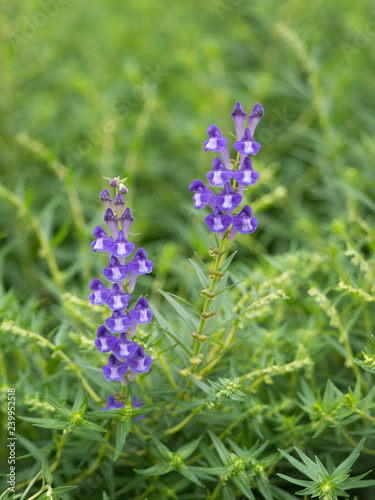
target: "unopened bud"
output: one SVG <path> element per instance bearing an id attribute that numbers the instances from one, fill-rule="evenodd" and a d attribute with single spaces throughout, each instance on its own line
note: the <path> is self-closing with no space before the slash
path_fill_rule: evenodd
<path id="1" fill-rule="evenodd" d="M 199 336 L 200 335 L 196 332 L 194 332 L 190 335 L 195 339 L 197 339 Z"/>
<path id="2" fill-rule="evenodd" d="M 202 360 L 201 359 L 199 356 L 195 356 L 189 359 L 189 360 L 192 365 L 196 365 L 200 364 Z"/>
<path id="3" fill-rule="evenodd" d="M 217 313 L 213 311 L 209 311 L 211 312 L 203 312 L 202 314 L 202 318 L 204 319 L 208 319 L 212 317 Z"/>
<path id="4" fill-rule="evenodd" d="M 198 341 L 202 343 L 205 343 L 208 338 L 206 335 L 199 335 L 198 337 Z"/>
<path id="5" fill-rule="evenodd" d="M 128 193 L 128 189 L 126 187 L 122 182 L 119 186 L 119 193 L 123 195 Z"/>

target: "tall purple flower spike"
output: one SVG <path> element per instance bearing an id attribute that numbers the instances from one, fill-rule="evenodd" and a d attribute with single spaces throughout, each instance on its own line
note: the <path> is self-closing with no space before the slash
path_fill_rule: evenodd
<path id="1" fill-rule="evenodd" d="M 127 241 L 122 230 L 120 230 L 117 237 L 114 241 L 111 250 L 112 254 L 120 259 L 120 262 L 125 263 L 125 257 L 129 256 L 133 251 L 136 246 L 132 243 Z"/>
<path id="2" fill-rule="evenodd" d="M 142 297 L 137 301 L 136 307 L 129 311 L 129 315 L 132 319 L 132 320 L 129 332 L 130 337 L 134 336 L 137 324 L 141 324 L 150 323 L 152 319 L 153 313 L 149 308 L 149 304 L 146 298 Z"/>
<path id="3" fill-rule="evenodd" d="M 91 303 L 91 305 L 102 305 L 106 303 L 109 298 L 111 294 L 111 290 L 107 289 L 99 279 L 96 278 L 91 281 L 90 285 L 90 289 L 94 291 L 93 292 L 89 294 L 89 299 Z"/>
<path id="4" fill-rule="evenodd" d="M 120 408 L 124 408 L 126 406 L 122 403 L 118 402 L 114 396 L 113 395 L 109 395 L 107 398 L 106 405 L 103 409 L 104 411 L 111 410 L 115 410 Z"/>
<path id="5" fill-rule="evenodd" d="M 264 112 L 263 107 L 259 104 L 255 104 L 253 108 L 251 113 L 248 118 L 248 124 L 247 128 L 249 129 L 251 134 L 253 135 L 255 131 L 255 129 L 260 120 L 264 114 Z"/>
<path id="6" fill-rule="evenodd" d="M 117 283 L 114 283 L 110 292 L 110 294 L 106 302 L 107 306 L 109 307 L 111 311 L 117 310 L 121 310 L 125 309 L 128 305 L 129 300 L 131 297 L 131 295 L 123 292 Z"/>
<path id="7" fill-rule="evenodd" d="M 106 208 L 113 210 L 113 201 L 108 190 L 106 189 L 104 189 L 100 194 L 100 198 L 103 203 L 105 204 Z"/>
<path id="8" fill-rule="evenodd" d="M 126 238 L 130 237 L 129 236 L 130 229 L 133 222 L 135 220 L 129 207 L 127 207 L 125 211 L 119 219 L 122 224 L 123 231 L 125 239 Z"/>
<path id="9" fill-rule="evenodd" d="M 251 207 L 247 204 L 239 213 L 239 214 L 233 217 L 233 227 L 229 236 L 227 240 L 233 240 L 238 231 L 240 234 L 249 234 L 253 233 L 256 229 L 258 224 L 258 220 L 251 215 L 253 215 Z"/>
<path id="10" fill-rule="evenodd" d="M 118 359 L 125 358 L 127 362 L 127 358 L 131 358 L 134 354 L 138 348 L 138 344 L 127 339 L 126 334 L 127 333 L 122 333 L 120 338 L 118 339 L 116 344 L 113 348 L 112 350 L 114 354 Z"/>
<path id="11" fill-rule="evenodd" d="M 244 125 L 247 114 L 242 107 L 241 102 L 237 101 L 231 114 L 233 118 L 234 124 L 235 125 L 237 141 L 240 141 L 243 135 L 244 131 Z"/>
<path id="12" fill-rule="evenodd" d="M 121 380 L 123 376 L 124 376 L 128 369 L 128 365 L 125 363 L 118 360 L 113 354 L 109 356 L 108 364 L 103 367 L 102 370 L 105 377 L 108 381 L 117 381 Z"/>
<path id="13" fill-rule="evenodd" d="M 133 260 L 128 263 L 129 269 L 129 283 L 128 290 L 131 294 L 135 287 L 137 276 L 147 274 L 152 272 L 152 264 L 151 260 L 147 260 L 147 254 L 144 249 L 140 248 L 135 254 Z"/>
<path id="14" fill-rule="evenodd" d="M 211 232 L 218 232 L 219 238 L 223 239 L 224 232 L 228 229 L 232 222 L 232 217 L 224 213 L 217 207 L 216 207 L 212 214 L 206 217 L 205 221 L 208 227 Z"/>
<path id="15" fill-rule="evenodd" d="M 128 266 L 126 265 L 121 265 L 117 258 L 114 256 L 112 256 L 110 262 L 109 266 L 102 271 L 104 275 L 109 281 L 114 282 L 118 282 L 123 281 L 126 277 L 128 273 Z"/>
<path id="16" fill-rule="evenodd" d="M 228 182 L 229 182 L 232 177 L 232 171 L 226 168 L 220 158 L 214 158 L 212 166 L 212 171 L 208 172 L 206 177 L 209 182 L 210 186 L 224 186 Z"/>
<path id="17" fill-rule="evenodd" d="M 116 333 L 121 333 L 126 332 L 129 328 L 132 322 L 132 318 L 118 310 L 114 310 L 110 318 L 106 319 L 105 323 L 107 327 L 111 332 Z"/>
<path id="18" fill-rule="evenodd" d="M 141 373 L 148 372 L 150 368 L 152 362 L 152 358 L 150 356 L 146 356 L 144 350 L 140 345 L 132 357 L 127 360 L 127 363 L 131 369 L 135 373 Z"/>
<path id="19" fill-rule="evenodd" d="M 104 326 L 100 326 L 98 329 L 96 334 L 95 345 L 101 353 L 102 352 L 107 353 L 112 351 L 112 350 L 118 342 L 118 338 L 110 333 Z"/>
<path id="20" fill-rule="evenodd" d="M 224 188 L 221 194 L 217 195 L 215 198 L 217 205 L 221 211 L 232 211 L 236 209 L 242 200 L 242 196 L 236 193 L 233 188 L 231 188 L 229 183 L 227 183 Z"/>
<path id="21" fill-rule="evenodd" d="M 213 209 L 215 205 L 215 196 L 213 192 L 200 180 L 194 180 L 189 187 L 189 192 L 194 192 L 193 199 L 194 205 L 196 209 L 201 209 L 205 207 L 209 203 Z"/>
<path id="22" fill-rule="evenodd" d="M 101 251 L 105 251 L 109 250 L 113 243 L 113 241 L 100 226 L 96 226 L 94 229 L 93 234 L 96 239 L 96 241 L 92 242 L 91 245 L 92 249 L 94 252 Z"/>
<path id="23" fill-rule="evenodd" d="M 227 143 L 228 143 L 228 139 L 224 138 L 221 133 L 219 129 L 216 125 L 210 125 L 207 131 L 208 136 L 209 135 L 210 139 L 204 142 L 204 150 L 207 151 L 219 152 L 227 168 L 230 169 L 231 165 L 230 160 L 229 151 Z"/>
<path id="24" fill-rule="evenodd" d="M 239 194 L 243 195 L 244 189 L 245 186 L 249 185 L 254 186 L 259 177 L 259 173 L 253 170 L 252 160 L 248 157 L 246 157 L 243 162 L 240 169 L 232 173 L 239 186 L 238 191 Z"/>
<path id="25" fill-rule="evenodd" d="M 113 212 L 109 207 L 106 211 L 104 216 L 104 220 L 107 224 L 110 230 L 113 239 L 117 238 L 118 236 L 118 220 L 115 216 Z"/>

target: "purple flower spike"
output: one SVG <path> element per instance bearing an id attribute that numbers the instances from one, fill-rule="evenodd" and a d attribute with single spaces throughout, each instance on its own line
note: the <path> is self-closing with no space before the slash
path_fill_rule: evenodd
<path id="1" fill-rule="evenodd" d="M 194 205 L 196 209 L 201 209 L 205 207 L 209 203 L 213 209 L 215 205 L 214 201 L 215 197 L 213 192 L 199 179 L 193 181 L 189 187 L 189 191 L 195 193 L 193 199 Z"/>
<path id="2" fill-rule="evenodd" d="M 108 237 L 106 233 L 100 226 L 96 226 L 93 232 L 93 234 L 96 239 L 96 241 L 92 242 L 91 245 L 92 249 L 94 252 L 101 251 L 106 251 L 111 247 L 113 243 L 112 239 Z"/>
<path id="3" fill-rule="evenodd" d="M 118 338 L 110 333 L 104 326 L 100 326 L 97 331 L 96 336 L 95 342 L 94 342 L 99 351 L 102 352 L 106 353 L 112 351 L 114 347 L 117 343 L 118 342 Z"/>
<path id="4" fill-rule="evenodd" d="M 106 208 L 109 208 L 113 210 L 113 201 L 108 190 L 106 189 L 105 189 L 100 193 L 100 197 L 101 201 L 105 204 Z"/>
<path id="5" fill-rule="evenodd" d="M 129 207 L 127 207 L 125 211 L 119 219 L 121 222 L 124 235 L 125 238 L 128 238 L 131 226 L 133 221 L 135 220 Z"/>
<path id="6" fill-rule="evenodd" d="M 129 256 L 133 251 L 135 247 L 136 246 L 132 243 L 128 242 L 126 238 L 124 236 L 124 231 L 120 230 L 117 238 L 114 240 L 113 245 L 111 248 L 111 251 L 114 256 L 125 259 L 125 257 Z"/>
<path id="7" fill-rule="evenodd" d="M 255 104 L 250 115 L 249 115 L 247 128 L 249 129 L 251 134 L 253 135 L 255 131 L 255 129 L 260 120 L 264 114 L 264 112 L 263 107 L 259 104 Z"/>
<path id="8" fill-rule="evenodd" d="M 133 396 L 133 408 L 138 408 L 143 406 L 145 405 L 141 403 L 137 400 L 136 396 Z M 131 420 L 138 419 L 142 419 L 146 416 L 145 415 L 141 415 L 137 417 Z"/>
<path id="9" fill-rule="evenodd" d="M 133 356 L 137 349 L 138 345 L 136 342 L 131 342 L 133 341 L 128 340 L 125 333 L 122 333 L 120 339 L 116 338 L 117 342 L 117 343 L 112 350 L 115 355 L 118 359 L 125 358 L 129 358 Z"/>
<path id="10" fill-rule="evenodd" d="M 131 298 L 130 294 L 126 294 L 122 291 L 117 283 L 114 283 L 112 290 L 109 297 L 106 301 L 107 306 L 109 307 L 111 311 L 117 310 L 121 310 L 125 309 L 128 305 L 129 299 Z"/>
<path id="11" fill-rule="evenodd" d="M 237 140 L 240 141 L 241 137 L 243 136 L 244 128 L 244 124 L 247 114 L 242 107 L 241 102 L 237 101 L 231 114 L 232 117 L 235 125 L 236 133 Z"/>
<path id="12" fill-rule="evenodd" d="M 221 194 L 215 197 L 216 203 L 220 210 L 225 211 L 232 211 L 236 209 L 242 200 L 242 196 L 236 193 L 233 188 L 231 188 L 229 183 L 227 183 L 224 188 Z"/>
<path id="13" fill-rule="evenodd" d="M 212 214 L 206 217 L 205 221 L 208 227 L 211 232 L 215 232 L 224 233 L 228 229 L 232 222 L 232 218 L 228 215 L 223 213 L 217 206 Z"/>
<path id="14" fill-rule="evenodd" d="M 107 398 L 106 406 L 102 409 L 105 411 L 110 410 L 115 410 L 120 408 L 124 408 L 125 405 L 122 403 L 118 402 L 114 396 L 113 395 L 109 395 Z M 134 402 L 133 405 L 134 407 Z"/>
<path id="15" fill-rule="evenodd" d="M 102 370 L 105 377 L 108 381 L 119 381 L 124 376 L 128 369 L 128 365 L 125 363 L 118 360 L 114 355 L 110 355 L 109 359 L 108 364 L 103 367 Z"/>
<path id="16" fill-rule="evenodd" d="M 239 213 L 239 214 L 233 217 L 233 227 L 230 235 L 227 240 L 233 240 L 237 232 L 239 232 L 242 234 L 250 234 L 254 232 L 257 228 L 258 222 L 256 218 L 252 216 L 252 209 L 247 204 Z"/>
<path id="17" fill-rule="evenodd" d="M 142 297 L 137 301 L 136 305 L 133 309 L 129 311 L 129 316 L 136 322 L 140 324 L 150 323 L 153 315 L 152 311 L 149 308 L 149 304 L 146 298 Z"/>
<path id="18" fill-rule="evenodd" d="M 118 234 L 118 220 L 114 215 L 113 211 L 111 209 L 107 209 L 104 216 L 104 220 L 107 224 L 111 232 L 112 237 L 113 239 L 117 238 Z"/>
<path id="19" fill-rule="evenodd" d="M 131 322 L 132 324 L 132 319 L 127 315 L 122 313 L 121 311 L 115 310 L 110 318 L 106 319 L 105 323 L 107 327 L 111 332 L 116 333 L 121 333 L 125 332 L 129 329 Z"/>
<path id="20" fill-rule="evenodd" d="M 140 345 L 133 356 L 127 360 L 128 365 L 134 373 L 141 373 L 148 372 L 152 364 L 152 360 L 150 356 L 146 356 L 144 350 Z"/>
<path id="21" fill-rule="evenodd" d="M 114 206 L 116 210 L 116 214 L 118 218 L 120 218 L 123 212 L 125 201 L 121 194 L 119 193 L 118 193 L 115 198 L 114 202 Z"/>
<path id="22" fill-rule="evenodd" d="M 212 171 L 208 172 L 206 177 L 209 182 L 210 186 L 224 186 L 228 182 L 229 182 L 232 176 L 232 171 L 226 168 L 220 158 L 215 158 L 212 165 Z"/>
<path id="23" fill-rule="evenodd" d="M 219 129 L 216 125 L 212 125 L 208 128 L 207 132 L 210 138 L 204 142 L 204 150 L 207 151 L 219 152 L 220 153 L 227 168 L 230 168 L 231 165 L 230 160 L 228 147 L 227 142 L 228 144 L 228 139 L 224 138 L 221 133 Z"/>
<path id="24" fill-rule="evenodd" d="M 96 278 L 91 281 L 90 285 L 90 289 L 94 291 L 93 292 L 89 294 L 89 299 L 91 303 L 91 305 L 102 305 L 106 303 L 109 298 L 111 294 L 111 291 L 103 285 L 103 283 L 98 279 Z"/>
<path id="25" fill-rule="evenodd" d="M 246 156 L 250 154 L 252 155 L 256 155 L 259 150 L 261 146 L 260 143 L 255 142 L 253 137 L 249 129 L 246 129 L 243 136 L 240 141 L 236 142 L 235 142 L 233 146 L 236 151 L 240 152 L 241 155 L 245 155 Z"/>
<path id="26" fill-rule="evenodd" d="M 128 266 L 124 265 L 121 265 L 118 260 L 115 256 L 112 256 L 110 262 L 109 266 L 103 270 L 103 274 L 108 280 L 112 282 L 116 282 L 123 281 L 126 277 L 128 273 Z"/>

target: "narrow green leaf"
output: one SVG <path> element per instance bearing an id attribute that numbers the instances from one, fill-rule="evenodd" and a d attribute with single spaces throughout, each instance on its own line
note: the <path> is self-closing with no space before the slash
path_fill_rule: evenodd
<path id="1" fill-rule="evenodd" d="M 245 472 L 243 471 L 239 471 L 234 476 L 230 476 L 232 481 L 249 500 L 255 500 L 255 498 L 250 488 L 250 486 L 249 481 Z"/>
<path id="2" fill-rule="evenodd" d="M 211 392 L 211 390 L 209 386 L 200 380 L 199 380 L 190 374 L 187 374 L 187 375 L 192 382 L 196 385 L 204 392 L 207 394 Z"/>
<path id="3" fill-rule="evenodd" d="M 181 306 L 179 302 L 177 302 L 172 294 L 159 290 L 159 293 L 170 303 L 177 313 L 180 316 L 190 329 L 192 331 L 197 330 L 197 320 L 193 317 L 191 313 Z M 183 301 L 184 303 L 187 301 Z M 197 313 L 197 311 L 194 312 Z"/>
<path id="4" fill-rule="evenodd" d="M 232 253 L 219 268 L 219 271 L 224 272 L 227 270 L 237 253 L 237 251 L 236 251 Z"/>
<path id="5" fill-rule="evenodd" d="M 311 481 L 301 480 L 296 479 L 285 475 L 280 473 L 277 473 L 278 476 L 290 482 L 299 486 L 308 487 L 314 484 L 316 484 L 315 483 Z"/>
<path id="6" fill-rule="evenodd" d="M 214 433 L 209 430 L 208 431 L 208 432 L 214 445 L 217 452 L 221 460 L 224 465 L 229 466 L 232 464 L 233 460 L 230 453 L 229 452 L 220 440 Z"/>
<path id="7" fill-rule="evenodd" d="M 50 404 L 63 416 L 67 418 L 71 418 L 73 414 L 72 411 L 68 410 L 63 406 L 59 403 L 51 398 L 47 397 L 45 397 L 45 400 Z"/>
<path id="8" fill-rule="evenodd" d="M 205 288 L 210 285 L 208 276 L 204 274 L 200 267 L 191 259 L 189 259 L 190 264 L 191 263 L 195 270 L 201 284 L 203 288 Z"/>
<path id="9" fill-rule="evenodd" d="M 166 474 L 171 471 L 174 470 L 175 467 L 169 463 L 164 463 L 166 464 L 159 464 L 143 470 L 135 469 L 133 470 L 139 474 L 147 476 L 163 475 Z"/>
<path id="10" fill-rule="evenodd" d="M 188 443 L 184 445 L 177 450 L 176 455 L 177 455 L 181 456 L 182 460 L 186 460 L 195 450 L 199 444 L 200 440 L 201 440 L 202 436 L 190 443 Z"/>
<path id="11" fill-rule="evenodd" d="M 72 412 L 75 413 L 82 413 L 83 415 L 86 413 L 87 405 L 87 394 L 85 394 L 82 383 L 80 380 L 78 391 L 72 408 Z"/>
<path id="12" fill-rule="evenodd" d="M 72 429 L 71 433 L 75 435 L 84 439 L 87 439 L 99 442 L 104 444 L 108 442 L 107 441 L 104 437 L 97 433 L 88 430 L 80 429 L 76 427 Z"/>
<path id="13" fill-rule="evenodd" d="M 199 486 L 204 487 L 204 486 L 199 480 L 193 473 L 185 464 L 180 464 L 176 469 L 177 473 L 178 472 L 185 477 L 195 484 Z"/>
<path id="14" fill-rule="evenodd" d="M 358 444 L 347 458 L 336 468 L 331 476 L 333 478 L 335 478 L 342 474 L 346 474 L 357 459 L 359 457 L 360 453 L 365 441 L 364 437 Z"/>
<path id="15" fill-rule="evenodd" d="M 152 436 L 152 442 L 157 448 L 162 457 L 167 460 L 170 461 L 173 459 L 173 453 L 162 443 L 155 437 L 157 436 Z"/>
<path id="16" fill-rule="evenodd" d="M 318 477 L 316 471 L 314 462 L 312 462 L 313 464 L 313 469 L 311 469 L 297 460 L 293 457 L 284 451 L 283 450 L 279 450 L 280 453 L 298 470 L 311 479 L 315 481 L 318 481 Z M 302 454 L 302 453 L 299 449 L 298 452 Z"/>
<path id="17" fill-rule="evenodd" d="M 47 456 L 46 452 L 44 452 L 42 464 L 42 475 L 44 480 L 47 485 L 51 485 L 53 481 L 53 477 L 49 467 Z"/>
<path id="18" fill-rule="evenodd" d="M 116 434 L 115 449 L 114 460 L 118 460 L 117 459 L 120 455 L 124 447 L 126 440 L 127 434 L 129 433 L 131 426 L 130 417 L 126 417 L 123 421 L 118 422 L 116 428 Z"/>
<path id="19" fill-rule="evenodd" d="M 56 492 L 61 493 L 75 489 L 79 486 L 77 485 L 74 485 L 70 486 L 61 486 L 54 488 L 53 487 L 53 492 Z"/>

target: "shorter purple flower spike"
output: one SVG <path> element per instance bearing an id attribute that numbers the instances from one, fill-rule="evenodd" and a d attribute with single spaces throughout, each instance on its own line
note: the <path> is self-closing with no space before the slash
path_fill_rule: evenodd
<path id="1" fill-rule="evenodd" d="M 211 186 L 224 186 L 228 182 L 229 182 L 232 176 L 232 171 L 226 168 L 220 158 L 214 158 L 212 166 L 212 171 L 208 172 L 206 177 L 208 181 Z"/>
<path id="2" fill-rule="evenodd" d="M 113 201 L 108 190 L 106 189 L 105 189 L 100 193 L 100 197 L 101 201 L 105 204 L 106 208 L 109 208 L 113 210 Z"/>
<path id="3" fill-rule="evenodd" d="M 141 373 L 148 372 L 150 368 L 152 363 L 152 359 L 150 356 L 146 356 L 144 349 L 139 345 L 137 349 L 132 357 L 127 360 L 129 366 L 134 373 Z"/>
<path id="4" fill-rule="evenodd" d="M 259 173 L 253 170 L 252 160 L 247 156 L 243 161 L 241 168 L 233 173 L 234 178 L 237 182 L 239 184 L 238 193 L 242 195 L 244 191 L 244 187 L 248 185 L 254 186 L 259 177 Z"/>
<path id="5" fill-rule="evenodd" d="M 119 219 L 122 225 L 123 232 L 126 239 L 128 238 L 131 226 L 134 220 L 131 209 L 127 207 L 122 215 Z"/>
<path id="6" fill-rule="evenodd" d="M 93 234 L 96 239 L 96 241 L 92 242 L 91 245 L 92 249 L 94 252 L 101 251 L 106 251 L 112 246 L 113 242 L 111 238 L 109 238 L 105 231 L 99 226 L 96 226 L 94 229 Z"/>
<path id="7" fill-rule="evenodd" d="M 205 207 L 209 203 L 213 209 L 215 205 L 215 194 L 200 180 L 198 179 L 193 181 L 189 187 L 189 191 L 195 193 L 193 199 L 194 205 L 196 209 L 201 209 Z"/>
<path id="8" fill-rule="evenodd" d="M 241 137 L 243 136 L 244 130 L 244 125 L 247 114 L 242 107 L 241 102 L 237 101 L 231 114 L 233 118 L 234 123 L 236 131 L 236 136 L 238 141 L 240 141 Z"/>
<path id="9" fill-rule="evenodd" d="M 126 334 L 122 332 L 120 339 L 116 338 L 117 342 L 113 349 L 112 350 L 115 355 L 118 359 L 125 358 L 129 358 L 133 356 L 136 351 L 138 347 L 138 344 L 127 339 Z"/>
<path id="10" fill-rule="evenodd" d="M 115 310 L 110 318 L 106 319 L 105 323 L 107 327 L 111 332 L 116 333 L 121 333 L 126 332 L 129 328 L 132 322 L 132 318 L 127 315 L 122 313 L 121 311 Z"/>
<path id="11" fill-rule="evenodd" d="M 105 213 L 104 218 L 104 220 L 107 224 L 111 232 L 112 237 L 113 239 L 117 238 L 118 234 L 118 220 L 114 215 L 113 211 L 112 210 L 108 208 Z"/>
<path id="12" fill-rule="evenodd" d="M 108 381 L 113 381 L 111 380 L 117 381 L 121 380 L 123 376 L 124 376 L 128 369 L 128 365 L 125 363 L 118 360 L 113 354 L 109 356 L 108 364 L 103 367 L 102 370 L 105 377 Z"/>
<path id="13" fill-rule="evenodd" d="M 113 178 L 110 182 L 109 185 L 110 187 L 117 188 L 118 186 L 118 182 L 117 178 Z"/>
<path id="14" fill-rule="evenodd" d="M 221 133 L 219 129 L 216 125 L 210 125 L 207 131 L 208 136 L 209 135 L 210 139 L 204 142 L 204 150 L 207 151 L 219 152 L 220 153 L 227 168 L 230 168 L 231 164 L 230 162 L 229 151 L 227 143 L 228 143 L 228 139 L 224 138 Z"/>
<path id="15" fill-rule="evenodd" d="M 126 277 L 128 273 L 128 266 L 126 265 L 121 265 L 118 260 L 115 256 L 112 256 L 110 262 L 109 266 L 103 270 L 103 273 L 106 278 L 111 282 L 116 282 L 123 281 Z"/>
<path id="16" fill-rule="evenodd" d="M 137 278 L 138 275 L 142 275 L 147 274 L 152 272 L 152 260 L 147 260 L 147 254 L 144 249 L 140 248 L 135 254 L 133 260 L 128 263 L 129 269 L 129 283 L 128 290 L 131 294 L 134 290 Z"/>
<path id="17" fill-rule="evenodd" d="M 111 249 L 112 254 L 117 257 L 123 259 L 123 263 L 125 263 L 125 257 L 129 256 L 133 251 L 135 247 L 136 246 L 132 243 L 127 241 L 122 230 L 120 230 L 118 236 L 114 241 L 112 246 Z"/>
<path id="18" fill-rule="evenodd" d="M 118 193 L 115 198 L 114 202 L 114 206 L 116 210 L 117 219 L 118 218 L 120 218 L 123 212 L 125 201 L 120 193 Z"/>
<path id="19" fill-rule="evenodd" d="M 220 210 L 225 211 L 232 211 L 236 209 L 242 200 L 242 196 L 236 193 L 233 188 L 230 187 L 230 183 L 227 183 L 224 188 L 221 194 L 220 194 L 215 197 L 216 203 Z"/>
<path id="20" fill-rule="evenodd" d="M 224 213 L 217 207 L 216 207 L 212 214 L 206 217 L 205 221 L 208 227 L 211 232 L 218 232 L 221 236 L 228 229 L 232 222 L 232 217 Z"/>
<path id="21" fill-rule="evenodd" d="M 107 289 L 99 279 L 96 278 L 91 281 L 90 285 L 90 289 L 94 291 L 93 292 L 89 294 L 89 299 L 91 303 L 91 305 L 102 305 L 106 303 L 109 298 L 111 294 L 111 290 Z"/>
<path id="22" fill-rule="evenodd" d="M 256 229 L 258 224 L 258 220 L 251 215 L 253 215 L 251 207 L 247 204 L 239 213 L 239 214 L 233 217 L 233 227 L 231 232 L 227 240 L 233 240 L 238 231 L 242 234 L 249 234 L 253 233 Z"/>
<path id="23" fill-rule="evenodd" d="M 255 131 L 255 129 L 260 120 L 264 114 L 264 112 L 263 107 L 259 104 L 255 104 L 253 108 L 251 113 L 248 118 L 248 124 L 247 128 L 249 129 L 251 134 L 253 135 Z"/>
<path id="24" fill-rule="evenodd" d="M 249 129 L 246 129 L 243 136 L 240 141 L 234 143 L 233 146 L 236 151 L 240 152 L 240 154 L 246 156 L 250 154 L 255 156 L 261 147 L 260 143 L 255 142 L 253 137 Z"/>
<path id="25" fill-rule="evenodd" d="M 102 352 L 107 353 L 113 350 L 114 346 L 118 343 L 118 339 L 116 336 L 111 334 L 104 326 L 100 326 L 98 329 L 96 334 L 95 345 L 101 353 Z"/>
<path id="26" fill-rule="evenodd" d="M 136 396 L 133 396 L 133 408 L 138 408 L 143 406 L 145 405 L 141 403 L 137 400 Z M 139 420 L 144 418 L 145 416 L 146 415 L 141 415 L 131 420 L 137 419 Z"/>
<path id="27" fill-rule="evenodd" d="M 110 410 L 115 410 L 120 408 L 124 408 L 126 406 L 122 403 L 118 402 L 114 396 L 113 395 L 109 395 L 107 398 L 106 406 L 102 409 L 105 411 Z M 134 407 L 134 402 L 133 405 Z"/>
<path id="28" fill-rule="evenodd" d="M 114 283 L 112 287 L 112 291 L 110 291 L 110 295 L 106 301 L 107 306 L 109 307 L 111 311 L 118 310 L 122 310 L 126 308 L 131 297 L 131 295 L 127 294 L 122 291 L 117 283 Z"/>

